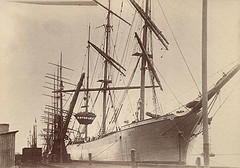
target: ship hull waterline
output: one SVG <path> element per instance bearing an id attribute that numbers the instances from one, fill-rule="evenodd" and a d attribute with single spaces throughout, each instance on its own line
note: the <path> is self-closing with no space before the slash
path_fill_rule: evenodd
<path id="1" fill-rule="evenodd" d="M 190 140 L 192 138 L 194 131 L 199 123 L 201 117 L 200 113 L 190 113 L 186 115 L 180 116 L 171 115 L 166 117 L 154 118 L 147 120 L 130 124 L 124 126 L 122 130 L 112 133 L 101 138 L 96 140 L 84 143 L 75 144 L 71 144 L 67 146 L 67 151 L 70 156 L 70 160 L 87 161 L 89 153 L 91 152 L 93 161 L 127 162 L 131 161 L 131 149 L 135 149 L 136 153 L 136 162 L 163 163 L 168 163 L 185 164 L 186 162 L 187 151 Z"/>

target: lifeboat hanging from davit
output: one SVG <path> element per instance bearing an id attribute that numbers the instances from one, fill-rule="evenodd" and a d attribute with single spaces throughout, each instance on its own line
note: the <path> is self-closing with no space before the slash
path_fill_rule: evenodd
<path id="1" fill-rule="evenodd" d="M 75 117 L 79 123 L 80 124 L 89 125 L 87 124 L 92 124 L 93 120 L 97 117 L 96 116 L 94 113 L 90 112 L 80 112 L 76 114 L 75 113 Z"/>

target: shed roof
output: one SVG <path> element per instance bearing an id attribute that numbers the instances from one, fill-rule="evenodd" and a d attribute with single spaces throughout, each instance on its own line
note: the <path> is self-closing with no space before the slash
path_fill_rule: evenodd
<path id="1" fill-rule="evenodd" d="M 1 133 L 0 136 L 3 135 L 9 134 L 13 134 L 14 132 L 14 134 L 18 132 L 19 131 L 11 131 L 9 132 Z"/>

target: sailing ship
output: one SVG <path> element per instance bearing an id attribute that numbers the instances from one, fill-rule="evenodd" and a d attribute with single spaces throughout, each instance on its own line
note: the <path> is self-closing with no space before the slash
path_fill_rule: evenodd
<path id="1" fill-rule="evenodd" d="M 145 109 L 144 105 L 145 99 L 145 89 L 150 88 L 154 89 L 158 88 L 163 89 L 153 63 L 152 51 L 148 50 L 151 43 L 148 39 L 150 34 L 154 34 L 160 42 L 163 48 L 167 51 L 169 43 L 163 34 L 151 19 L 150 0 L 146 0 L 145 5 L 145 12 L 134 0 L 130 0 L 133 7 L 145 22 L 142 32 L 142 40 L 135 31 L 135 37 L 141 51 L 132 55 L 138 56 L 141 63 L 141 79 L 139 88 L 140 92 L 139 107 L 135 115 L 136 119 L 130 123 L 128 123 L 109 132 L 106 130 L 107 104 L 107 95 L 113 90 L 120 90 L 125 89 L 126 92 L 131 89 L 138 89 L 138 87 L 131 87 L 130 85 L 123 87 L 110 87 L 111 81 L 108 74 L 108 67 L 111 66 L 117 70 L 120 74 L 124 75 L 125 68 L 110 56 L 109 45 L 109 36 L 111 31 L 110 18 L 110 14 L 113 13 L 110 8 L 110 0 L 109 3 L 106 28 L 105 51 L 101 49 L 88 40 L 88 49 L 91 47 L 97 51 L 104 59 L 104 70 L 102 84 L 102 88 L 95 90 L 103 92 L 103 100 L 102 124 L 98 136 L 90 139 L 87 135 L 87 126 L 92 123 L 96 116 L 94 113 L 90 112 L 88 108 L 89 98 L 89 92 L 94 90 L 89 87 L 88 80 L 86 89 L 78 90 L 86 92 L 85 99 L 85 110 L 75 115 L 80 124 L 85 125 L 84 131 L 85 137 L 80 141 L 72 141 L 67 144 L 67 150 L 72 160 L 88 160 L 91 152 L 93 161 L 99 161 L 126 162 L 131 161 L 131 151 L 133 148 L 136 152 L 136 160 L 140 162 L 172 163 L 179 164 L 185 164 L 190 141 L 201 131 L 202 123 L 202 100 L 201 96 L 197 99 L 186 104 L 183 108 L 164 115 L 160 115 L 146 112 L 146 114 L 149 118 L 145 118 Z M 208 100 L 215 99 L 221 89 L 239 70 L 240 66 L 238 65 L 224 75 L 208 93 Z M 147 68 L 150 72 L 153 86 L 146 86 L 145 81 L 145 74 Z M 121 104 L 120 108 L 116 109 L 109 123 L 116 123 L 121 109 Z M 89 79 L 89 69 L 87 72 L 87 79 Z"/>
<path id="2" fill-rule="evenodd" d="M 117 161 L 115 162 L 124 161 L 131 161 L 131 149 L 136 150 L 136 159 L 140 162 L 184 164 L 186 163 L 187 152 L 190 141 L 200 132 L 196 132 L 202 125 L 202 99 L 198 100 L 195 100 L 186 104 L 187 110 L 183 111 L 183 110 L 161 116 L 147 113 L 151 118 L 130 123 L 123 126 L 118 130 L 104 134 L 101 136 L 90 140 L 78 142 L 72 142 L 67 145 L 67 152 L 69 153 L 72 160 L 88 160 L 90 152 L 92 155 L 92 159 L 96 161 Z M 220 89 L 240 70 L 240 66 L 238 65 L 220 79 L 215 86 L 215 87 L 208 91 L 208 100 L 210 100 L 219 93 Z"/>
<path id="3" fill-rule="evenodd" d="M 69 135 L 65 140 L 66 151 L 70 156 L 71 160 L 88 160 L 90 152 L 92 156 L 92 160 L 97 161 L 126 162 L 131 161 L 131 150 L 135 149 L 136 155 L 136 161 L 140 162 L 186 164 L 187 151 L 190 143 L 196 136 L 202 132 L 202 99 L 201 95 L 194 100 L 182 106 L 182 108 L 162 115 L 155 113 L 145 112 L 145 89 L 153 89 L 153 104 L 157 105 L 156 94 L 155 89 L 164 90 L 154 64 L 153 53 L 151 50 L 151 37 L 154 35 L 158 40 L 163 50 L 168 51 L 169 42 L 158 27 L 151 18 L 151 0 L 145 0 L 145 10 L 134 0 L 129 1 L 137 13 L 145 23 L 140 32 L 135 32 L 135 37 L 139 50 L 131 55 L 138 57 L 137 62 L 129 81 L 127 85 L 123 86 L 114 86 L 109 70 L 114 69 L 122 78 L 127 70 L 117 60 L 111 56 L 110 47 L 110 36 L 112 29 L 110 22 L 110 15 L 112 14 L 127 24 L 132 25 L 111 10 L 110 0 L 107 7 L 103 6 L 99 2 L 95 1 L 99 5 L 104 7 L 108 12 L 105 28 L 105 39 L 104 50 L 96 45 L 91 41 L 89 32 L 88 47 L 88 68 L 86 72 L 86 87 L 81 89 L 83 83 L 84 73 L 81 77 L 76 89 L 72 90 L 55 90 L 55 93 L 75 92 L 68 112 L 68 116 L 72 115 L 74 107 L 76 103 L 79 92 L 84 92 L 84 101 L 83 110 L 75 115 L 76 119 L 82 127 L 84 136 L 80 132 L 79 136 L 71 140 Z M 123 108 L 124 100 L 128 91 L 133 89 L 140 89 L 140 96 L 137 111 L 134 115 L 136 119 L 130 122 L 127 120 L 123 126 L 118 126 L 117 122 L 122 111 L 127 109 Z M 94 49 L 103 59 L 103 79 L 98 81 L 102 84 L 100 88 L 91 88 L 89 82 L 89 64 L 90 66 L 89 52 L 90 48 Z M 100 128 L 96 136 L 90 138 L 88 135 L 89 131 L 88 127 L 92 124 L 97 124 L 94 121 L 97 115 L 89 108 L 90 98 L 90 92 L 97 92 L 97 97 L 102 91 L 102 110 L 98 107 L 97 112 L 102 111 L 102 121 Z M 223 86 L 240 70 L 240 65 L 236 65 L 233 69 L 223 75 L 223 76 L 208 93 L 208 100 L 214 102 Z M 64 130 L 55 141 L 55 147 L 60 153 L 65 151 L 61 148 L 61 138 L 64 140 L 70 118 L 67 116 L 65 121 L 60 121 L 65 123 L 62 129 Z M 112 101 L 111 92 L 119 90 L 124 92 L 118 108 L 108 102 Z M 141 64 L 140 72 L 141 76 L 140 85 L 136 86 L 131 86 L 132 79 L 139 65 Z M 145 80 L 147 70 L 149 70 L 151 86 L 147 86 Z M 110 116 L 108 107 L 109 103 L 114 111 L 110 119 L 106 118 Z M 109 130 L 105 129 L 107 124 L 112 124 L 114 129 Z"/>

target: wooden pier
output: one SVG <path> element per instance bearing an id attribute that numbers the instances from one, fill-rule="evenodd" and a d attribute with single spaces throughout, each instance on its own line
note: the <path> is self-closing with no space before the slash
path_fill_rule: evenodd
<path id="1" fill-rule="evenodd" d="M 114 163 L 106 162 L 108 163 L 100 162 L 93 162 L 91 163 L 87 162 L 78 161 L 74 162 L 64 163 L 59 163 L 43 164 L 45 165 L 40 167 L 42 167 L 57 168 L 133 168 L 132 162 L 124 163 Z M 159 164 L 141 163 L 136 163 L 135 167 L 134 168 L 197 168 L 197 166 L 195 165 L 183 165 L 165 164 Z M 236 167 L 230 167 L 214 166 L 210 166 L 210 168 L 238 168 Z M 204 168 L 204 166 L 200 166 L 199 168 Z M 24 168 L 24 166 L 22 167 Z"/>
<path id="2" fill-rule="evenodd" d="M 140 162 L 136 161 L 136 157 L 134 148 L 131 151 L 131 161 L 124 162 L 118 161 L 120 162 L 114 161 L 116 162 L 109 161 L 103 162 L 105 161 L 96 161 L 92 160 L 92 153 L 89 153 L 89 160 L 85 161 L 71 161 L 63 163 L 57 162 L 59 163 L 45 163 L 43 162 L 39 164 L 21 165 L 16 165 L 21 167 L 22 168 L 29 168 L 33 167 L 42 168 L 204 168 L 199 159 L 196 160 L 196 165 L 189 165 L 173 164 L 169 164 L 165 163 L 165 164 L 156 163 Z M 240 167 L 220 166 L 210 166 L 210 168 L 240 168 Z"/>

